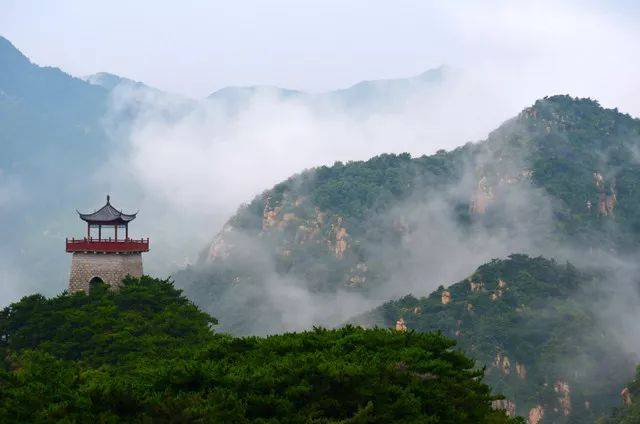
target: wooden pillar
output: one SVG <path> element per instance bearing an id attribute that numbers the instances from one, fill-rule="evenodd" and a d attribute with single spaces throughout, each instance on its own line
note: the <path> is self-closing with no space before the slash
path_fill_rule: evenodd
<path id="1" fill-rule="evenodd" d="M 91 226 L 90 223 L 87 223 L 87 239 L 90 239 L 91 237 L 90 230 Z"/>
<path id="2" fill-rule="evenodd" d="M 101 240 L 101 229 L 102 225 L 98 225 L 98 240 Z"/>
<path id="3" fill-rule="evenodd" d="M 128 240 L 129 239 L 128 232 L 128 224 L 125 224 L 125 240 Z"/>
<path id="4" fill-rule="evenodd" d="M 120 225 L 116 224 L 115 227 L 115 241 L 119 240 L 118 239 L 118 226 Z"/>

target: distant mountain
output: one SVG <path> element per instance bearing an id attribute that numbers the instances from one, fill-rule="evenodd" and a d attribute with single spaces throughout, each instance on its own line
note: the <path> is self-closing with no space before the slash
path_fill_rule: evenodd
<path id="1" fill-rule="evenodd" d="M 42 169 L 43 165 L 47 170 L 64 169 L 65 165 L 77 164 L 77 156 L 85 152 L 100 153 L 99 147 L 105 139 L 99 121 L 106 111 L 107 92 L 103 88 L 91 85 L 69 75 L 56 68 L 42 67 L 33 64 L 7 40 L 0 37 L 0 110 L 0 142 L 3 147 L 4 153 L 0 159 L 0 164 L 8 173 L 17 170 L 26 176 L 34 174 L 26 170 Z M 86 154 L 85 159 L 89 165 L 96 159 L 95 155 Z M 54 153 L 64 149 L 68 154 L 60 157 Z M 51 161 L 51 157 L 58 157 L 56 161 Z"/>
<path id="2" fill-rule="evenodd" d="M 219 106 L 224 110 L 232 114 L 237 113 L 250 105 L 252 100 L 259 98 L 263 98 L 283 101 L 296 99 L 300 100 L 307 99 L 308 95 L 300 91 L 280 88 L 272 86 L 247 86 L 245 87 L 226 87 L 216 91 L 207 97 L 208 100 Z"/>
<path id="3" fill-rule="evenodd" d="M 318 94 L 312 94 L 301 91 L 269 86 L 226 87 L 211 94 L 207 99 L 222 105 L 232 112 L 236 112 L 248 106 L 252 100 L 262 98 L 276 99 L 282 101 L 295 100 L 313 108 L 337 108 L 352 114 L 360 115 L 387 110 L 404 105 L 412 97 L 426 94 L 441 87 L 452 72 L 449 68 L 442 66 L 410 78 L 364 81 L 347 88 Z"/>
<path id="4" fill-rule="evenodd" d="M 604 325 L 598 316 L 598 307 L 613 290 L 605 275 L 585 273 L 568 264 L 561 264 L 542 258 L 531 258 L 525 255 L 511 255 L 508 259 L 492 261 L 480 267 L 466 279 L 448 287 L 441 287 L 427 296 L 419 298 L 409 296 L 387 303 L 356 319 L 357 323 L 367 326 L 391 327 L 422 332 L 439 332 L 458 341 L 459 348 L 479 362 L 479 367 L 486 366 L 487 382 L 507 398 L 500 405 L 513 413 L 526 417 L 541 417 L 543 423 L 592 422 L 623 402 L 619 394 L 633 374 L 636 358 L 625 349 L 623 343 L 611 330 L 614 324 Z"/>
<path id="5" fill-rule="evenodd" d="M 407 98 L 421 94 L 426 90 L 432 90 L 440 87 L 447 77 L 451 74 L 451 70 L 444 66 L 428 70 L 414 77 L 399 79 L 386 79 L 360 82 L 348 88 L 325 93 L 321 96 L 333 101 L 337 101 L 343 107 L 348 109 L 365 107 L 369 108 L 376 105 L 386 107 L 401 104 L 407 100 Z"/>
<path id="6" fill-rule="evenodd" d="M 15 267 L 24 275 L 23 289 L 27 291 L 29 285 L 46 286 L 43 273 L 37 276 L 31 273 L 38 269 L 48 269 L 51 275 L 65 275 L 66 263 L 60 260 L 64 254 L 61 244 L 62 229 L 72 216 L 73 207 L 80 204 L 78 200 L 90 196 L 87 181 L 104 161 L 109 151 L 109 140 L 101 121 L 108 108 L 108 93 L 104 88 L 89 84 L 56 68 L 36 66 L 7 40 L 0 37 L 0 144 L 4 153 L 0 156 L 0 192 L 3 198 L 0 204 L 0 216 L 11 231 L 4 232 L 0 250 L 2 268 Z"/>
<path id="7" fill-rule="evenodd" d="M 126 78 L 113 74 L 105 72 L 101 72 L 84 77 L 84 80 L 90 84 L 99 86 L 104 88 L 107 90 L 112 90 L 117 87 L 123 85 L 134 88 L 154 90 L 159 91 L 143 83 Z"/>

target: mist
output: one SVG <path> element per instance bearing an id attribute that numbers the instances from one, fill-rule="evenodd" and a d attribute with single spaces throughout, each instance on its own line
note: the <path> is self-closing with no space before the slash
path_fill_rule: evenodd
<path id="1" fill-rule="evenodd" d="M 153 249 L 145 258 L 145 272 L 165 277 L 197 262 L 197 258 L 239 206 L 279 182 L 306 169 L 340 161 L 363 160 L 379 154 L 408 152 L 417 157 L 483 139 L 496 127 L 539 98 L 559 92 L 593 97 L 600 93 L 603 106 L 625 105 L 625 110 L 640 110 L 636 99 L 630 99 L 627 77 L 608 82 L 605 91 L 599 82 L 603 72 L 619 73 L 618 60 L 599 60 L 586 67 L 583 48 L 564 50 L 572 43 L 619 43 L 630 35 L 624 27 L 613 29 L 601 22 L 606 34 L 596 31 L 577 41 L 573 32 L 564 29 L 555 44 L 547 52 L 505 61 L 492 57 L 479 58 L 474 68 L 443 67 L 436 81 L 413 83 L 410 90 L 393 90 L 386 81 L 370 82 L 367 102 L 353 104 L 333 92 L 285 96 L 276 88 L 258 88 L 234 102 L 211 98 L 200 100 L 184 99 L 129 86 L 118 87 L 112 94 L 110 124 L 121 148 L 107 165 L 126 177 L 127 183 L 110 181 L 115 191 L 129 183 L 120 195 L 143 211 L 136 229 L 152 237 Z M 462 279 L 487 260 L 517 252 L 581 258 L 579 254 L 546 245 L 540 240 L 552 230 L 549 198 L 525 188 L 510 194 L 503 213 L 510 223 L 533 222 L 514 238 L 513 233 L 478 229 L 474 234 L 460 231 L 452 215 L 453 203 L 469 199 L 474 188 L 478 164 L 472 164 L 459 186 L 449 189 L 445 196 L 397 206 L 390 214 L 407 217 L 417 228 L 412 239 L 414 256 L 404 260 L 389 283 L 364 296 L 347 292 L 322 296 L 306 287 L 306 282 L 276 274 L 274 264 L 265 267 L 264 283 L 225 293 L 215 305 L 205 305 L 214 315 L 222 309 L 227 314 L 242 297 L 266 299 L 275 318 L 271 324 L 265 319 L 255 331 L 261 333 L 303 329 L 313 325 L 335 325 L 386 300 L 409 293 L 426 294 L 438 286 Z M 132 125 L 118 129 L 116 117 L 134 106 L 138 110 Z M 372 253 L 393 263 L 395 256 L 381 249 Z M 520 34 L 506 43 L 528 43 L 530 35 Z M 524 206 L 532 204 L 545 206 L 529 213 Z M 519 31 L 511 24 L 501 30 Z M 454 253 L 456 261 L 445 260 Z M 556 19 L 550 26 L 562 25 Z M 537 36 L 548 37 L 546 30 Z"/>

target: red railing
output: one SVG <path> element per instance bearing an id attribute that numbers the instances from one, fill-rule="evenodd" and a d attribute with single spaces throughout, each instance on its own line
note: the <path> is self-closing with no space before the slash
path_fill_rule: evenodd
<path id="1" fill-rule="evenodd" d="M 71 238 L 73 239 L 66 239 L 66 251 L 69 252 L 145 252 L 149 251 L 149 239 L 120 239 L 116 240 L 111 238 L 107 239 L 78 239 Z"/>

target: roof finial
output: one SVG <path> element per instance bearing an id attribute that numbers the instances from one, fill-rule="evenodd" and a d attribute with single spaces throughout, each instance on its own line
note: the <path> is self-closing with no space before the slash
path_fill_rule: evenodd
<path id="1" fill-rule="evenodd" d="M 107 204 L 111 203 L 110 202 L 110 195 L 108 195 L 106 196 L 107 200 Z"/>

